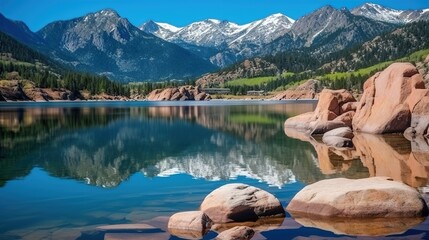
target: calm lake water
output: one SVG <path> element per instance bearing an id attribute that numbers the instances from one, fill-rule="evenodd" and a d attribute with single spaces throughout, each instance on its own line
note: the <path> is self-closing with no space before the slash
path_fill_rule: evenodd
<path id="1" fill-rule="evenodd" d="M 327 148 L 316 139 L 302 139 L 294 133 L 284 133 L 283 124 L 288 117 L 314 110 L 315 102 L 266 102 L 213 101 L 204 103 L 188 102 L 177 103 L 143 102 L 20 103 L 0 105 L 0 239 L 179 239 L 165 232 L 167 218 L 176 212 L 196 210 L 206 195 L 216 188 L 228 183 L 241 182 L 261 188 L 275 195 L 285 207 L 297 192 L 306 185 L 323 179 L 336 177 L 361 178 L 372 176 L 388 176 L 424 191 L 427 181 L 427 164 L 419 160 L 409 161 L 412 145 L 400 136 L 358 136 L 366 152 L 341 152 Z M 262 224 L 255 239 L 348 239 L 352 238 L 403 239 L 429 239 L 429 223 L 426 219 L 396 220 L 377 219 L 372 222 L 293 220 L 289 215 L 284 219 Z M 126 231 L 98 231 L 97 226 L 142 222 L 148 223 L 159 228 L 158 230 Z M 211 231 L 204 239 L 213 239 L 217 234 Z M 371 237 L 362 237 L 357 235 L 376 235 Z"/>

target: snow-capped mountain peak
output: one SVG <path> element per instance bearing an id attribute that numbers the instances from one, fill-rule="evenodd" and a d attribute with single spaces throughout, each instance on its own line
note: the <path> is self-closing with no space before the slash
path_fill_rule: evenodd
<path id="1" fill-rule="evenodd" d="M 241 44 L 247 42 L 254 44 L 260 44 L 269 42 L 285 34 L 291 27 L 295 20 L 292 19 L 280 13 L 270 15 L 266 18 L 249 23 L 241 25 L 228 21 L 209 18 L 205 20 L 194 22 L 184 27 L 180 28 L 174 26 L 166 23 L 159 23 L 151 21 L 147 22 L 139 28 L 146 32 L 151 33 L 165 40 L 176 43 L 184 43 L 198 46 L 207 47 L 223 48 L 232 44 Z"/>
<path id="2" fill-rule="evenodd" d="M 371 3 L 366 3 L 352 10 L 352 14 L 366 17 L 374 20 L 391 23 L 398 24 L 404 24 L 429 18 L 428 17 L 427 11 L 423 10 L 398 10 L 382 6 L 377 4 Z"/>
<path id="3" fill-rule="evenodd" d="M 163 28 L 172 32 L 177 32 L 182 29 L 182 28 L 174 26 L 170 24 L 166 23 L 156 22 L 156 24 Z"/>
<path id="4" fill-rule="evenodd" d="M 154 35 L 163 39 L 167 39 L 177 32 L 181 30 L 181 28 L 174 26 L 170 24 L 166 23 L 155 22 L 151 20 L 149 20 L 149 21 L 143 24 L 139 27 L 139 29 L 147 33 L 154 34 Z"/>

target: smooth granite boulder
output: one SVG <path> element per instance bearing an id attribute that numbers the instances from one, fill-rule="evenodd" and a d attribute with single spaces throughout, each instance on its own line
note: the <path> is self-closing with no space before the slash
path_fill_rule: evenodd
<path id="1" fill-rule="evenodd" d="M 187 212 L 180 212 L 175 214 L 171 216 L 168 222 L 168 231 L 173 235 L 183 238 L 187 239 L 202 238 L 210 229 L 213 223 L 211 219 L 202 211 L 191 211 Z"/>
<path id="2" fill-rule="evenodd" d="M 379 217 L 420 217 L 428 215 L 428 209 L 426 204 L 417 190 L 402 183 L 389 180 L 382 177 L 374 177 L 355 180 L 340 178 L 319 181 L 304 188 L 293 198 L 287 207 L 287 211 L 293 215 L 302 215 L 326 217 L 374 218 Z"/>
<path id="3" fill-rule="evenodd" d="M 216 223 L 240 222 L 249 221 L 254 221 L 264 217 L 284 216 L 285 212 L 279 200 L 271 194 L 261 189 L 244 184 L 236 183 L 234 184 L 228 184 L 220 187 L 211 192 L 204 200 L 201 205 L 201 210 L 206 214 Z"/>
<path id="4" fill-rule="evenodd" d="M 422 78 L 415 66 L 410 63 L 393 63 L 383 71 L 374 75 L 365 82 L 364 87 L 364 92 L 357 108 L 356 113 L 353 118 L 353 130 L 376 134 L 402 132 L 410 126 L 412 110 L 421 97 L 415 97 L 421 95 L 419 90 L 424 89 L 425 86 Z"/>

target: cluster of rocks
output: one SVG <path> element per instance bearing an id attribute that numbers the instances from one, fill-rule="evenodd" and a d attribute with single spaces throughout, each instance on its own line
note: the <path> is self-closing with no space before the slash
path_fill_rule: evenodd
<path id="1" fill-rule="evenodd" d="M 321 92 L 318 104 L 314 112 L 303 114 L 287 119 L 285 123 L 285 128 L 291 128 L 298 129 L 310 134 L 322 134 L 339 127 L 350 127 L 355 131 L 377 134 L 392 133 L 402 133 L 410 139 L 421 138 L 428 138 L 429 118 L 429 89 L 425 89 L 425 84 L 421 75 L 415 66 L 410 63 L 394 63 L 382 72 L 377 73 L 365 82 L 363 94 L 358 103 L 351 94 L 345 90 L 330 90 L 326 89 Z"/>
<path id="2" fill-rule="evenodd" d="M 35 83 L 31 81 L 25 80 L 4 80 L 0 82 L 0 101 L 35 101 L 39 102 L 54 101 L 67 101 L 90 100 L 115 100 L 120 101 L 128 100 L 128 98 L 124 96 L 114 96 L 103 93 L 104 94 L 91 94 L 87 91 L 74 92 L 67 89 L 61 88 L 42 88 L 36 87 Z"/>
<path id="3" fill-rule="evenodd" d="M 279 93 L 270 99 L 271 100 L 277 100 L 296 99 L 294 100 L 303 99 L 318 99 L 319 97 L 319 93 L 318 91 L 320 83 L 319 81 L 314 79 L 310 79 L 299 85 L 295 87 L 292 87 L 284 91 Z"/>
<path id="4" fill-rule="evenodd" d="M 234 225 L 234 223 L 253 222 L 264 218 L 285 217 L 285 212 L 279 200 L 271 194 L 265 191 L 255 187 L 243 184 L 227 184 L 215 190 L 208 195 L 206 197 L 202 203 L 199 211 L 182 212 L 177 213 L 170 217 L 168 224 L 168 229 L 171 234 L 180 237 L 188 239 L 193 238 L 201 238 L 210 230 L 216 230 L 220 232 L 216 239 L 231 239 L 242 240 L 251 239 L 255 233 L 255 230 L 247 226 Z M 221 226 L 228 224 L 227 230 Z"/>
<path id="5" fill-rule="evenodd" d="M 180 87 L 175 87 L 163 89 L 158 89 L 154 90 L 150 93 L 148 95 L 145 99 L 152 101 L 183 101 L 192 100 L 199 101 L 210 100 L 211 96 L 208 94 L 202 91 L 199 87 L 189 86 L 184 86 Z"/>
<path id="6" fill-rule="evenodd" d="M 211 73 L 207 74 L 196 80 L 196 84 L 199 86 L 206 87 L 212 85 L 216 85 L 223 84 L 228 81 L 241 78 L 248 78 L 267 75 L 267 73 L 274 75 L 278 73 L 279 69 L 272 63 L 266 61 L 260 58 L 255 58 L 251 60 L 244 60 L 241 64 L 237 65 L 232 69 L 223 71 L 216 73 Z"/>
<path id="7" fill-rule="evenodd" d="M 23 81 L 19 82 L 18 80 L 9 80 L 7 81 L 2 81 L 2 84 L 0 86 L 0 101 L 41 101 L 64 100 L 75 100 L 82 99 L 82 96 L 74 94 L 74 93 L 66 89 L 59 88 L 57 89 L 43 88 L 39 88 L 35 87 L 34 83 L 30 81 Z"/>
<path id="8" fill-rule="evenodd" d="M 301 139 L 310 139 L 318 154 L 328 156 L 332 152 L 349 160 L 360 157 L 364 164 L 370 166 L 367 158 L 378 159 L 377 152 L 381 152 L 382 158 L 395 159 L 394 151 L 383 151 L 383 144 L 368 145 L 366 139 L 378 138 L 373 134 L 402 133 L 412 142 L 413 152 L 408 155 L 403 154 L 395 154 L 414 162 L 420 162 L 418 158 L 425 151 L 429 154 L 429 133 L 429 89 L 425 89 L 425 82 L 416 67 L 409 63 L 394 63 L 382 72 L 377 73 L 365 82 L 362 96 L 360 101 L 356 101 L 352 95 L 345 90 L 323 90 L 320 95 L 318 104 L 314 112 L 307 113 L 285 120 L 285 132 L 289 136 Z M 307 186 L 297 194 L 289 204 L 287 210 L 297 221 L 309 226 L 320 224 L 326 224 L 326 221 L 318 221 L 322 218 L 365 219 L 384 218 L 408 218 L 413 219 L 428 216 L 428 209 L 426 203 L 417 190 L 401 182 L 396 182 L 386 178 L 374 177 L 365 179 L 353 180 L 340 178 L 320 181 Z M 310 136 L 315 134 L 323 134 L 322 140 L 324 144 L 318 142 Z M 348 220 L 330 221 L 335 224 Z M 360 223 L 356 226 L 367 226 Z M 423 220 L 411 221 L 418 223 Z M 380 147 L 380 151 L 373 150 Z M 417 158 L 415 152 L 419 152 Z"/>

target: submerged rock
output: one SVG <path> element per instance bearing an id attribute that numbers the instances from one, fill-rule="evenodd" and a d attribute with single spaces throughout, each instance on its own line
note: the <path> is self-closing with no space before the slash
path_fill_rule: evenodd
<path id="1" fill-rule="evenodd" d="M 284 210 L 279 200 L 271 194 L 258 188 L 244 184 L 228 184 L 216 189 L 206 196 L 201 205 L 201 210 L 205 213 L 216 223 L 240 222 L 249 221 L 255 221 L 260 218 L 267 217 L 284 216 Z"/>
<path id="2" fill-rule="evenodd" d="M 249 240 L 254 236 L 255 232 L 252 228 L 244 226 L 237 226 L 222 232 L 215 238 L 218 240 Z"/>
<path id="3" fill-rule="evenodd" d="M 198 239 L 205 235 L 210 229 L 212 225 L 212 221 L 204 212 L 200 211 L 190 211 L 188 212 L 180 212 L 175 214 L 171 216 L 168 222 L 168 230 L 171 234 L 182 238 L 191 239 L 197 238 Z"/>
<path id="4" fill-rule="evenodd" d="M 299 192 L 294 197 L 287 207 L 287 211 L 293 215 L 329 217 L 371 218 L 384 217 L 420 217 L 428 215 L 428 209 L 426 204 L 419 193 L 413 188 L 401 183 L 393 181 L 380 177 L 369 178 L 353 180 L 342 178 L 323 180 L 307 186 Z"/>

